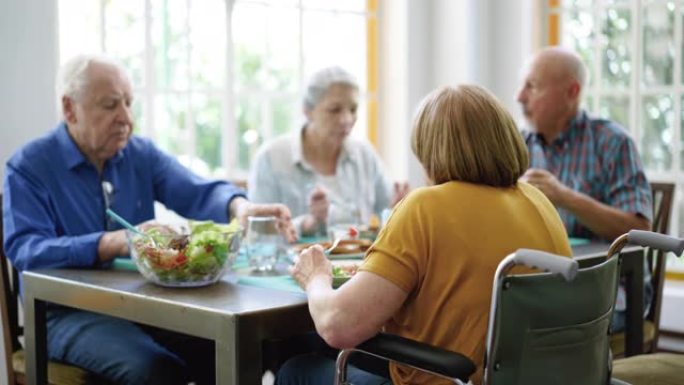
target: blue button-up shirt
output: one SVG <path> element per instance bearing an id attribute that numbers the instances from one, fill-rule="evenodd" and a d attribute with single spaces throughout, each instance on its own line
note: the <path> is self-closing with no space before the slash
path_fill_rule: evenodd
<path id="1" fill-rule="evenodd" d="M 208 181 L 194 174 L 183 166 L 174 158 L 162 152 L 148 139 L 132 136 L 126 147 L 105 163 L 102 175 L 82 154 L 68 133 L 67 126 L 63 123 L 46 135 L 24 146 L 7 163 L 3 191 L 4 246 L 6 254 L 19 271 L 39 268 L 90 267 L 98 265 L 97 245 L 104 231 L 120 229 L 119 225 L 107 220 L 105 215 L 106 203 L 116 212 L 134 224 L 154 218 L 154 202 L 158 201 L 185 217 L 201 220 L 228 221 L 228 203 L 236 196 L 246 196 L 240 189 L 223 181 Z M 102 182 L 110 182 L 112 189 L 111 194 L 105 194 Z"/>

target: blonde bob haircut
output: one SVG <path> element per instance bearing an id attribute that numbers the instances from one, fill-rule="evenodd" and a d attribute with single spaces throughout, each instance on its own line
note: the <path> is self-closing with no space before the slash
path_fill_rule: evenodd
<path id="1" fill-rule="evenodd" d="M 513 119 L 502 104 L 486 89 L 473 85 L 461 85 L 457 87 L 446 87 L 435 90 L 422 101 L 414 119 L 412 138 L 412 149 L 433 183 L 440 184 L 451 181 L 460 181 L 499 187 L 507 187 L 515 185 L 518 179 L 528 169 L 529 159 L 527 149 Z"/>

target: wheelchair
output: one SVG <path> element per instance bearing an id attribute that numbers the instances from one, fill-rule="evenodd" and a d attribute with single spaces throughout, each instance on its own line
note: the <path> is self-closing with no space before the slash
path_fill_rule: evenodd
<path id="1" fill-rule="evenodd" d="M 481 381 L 483 385 L 519 384 L 627 384 L 611 377 L 612 359 L 609 342 L 610 326 L 619 278 L 619 252 L 627 243 L 673 252 L 679 256 L 684 250 L 684 240 L 652 232 L 633 230 L 615 239 L 609 248 L 606 259 L 598 264 L 580 269 L 578 263 L 574 259 L 534 250 L 520 249 L 500 262 L 494 277 L 486 346 L 484 377 Z M 457 384 L 468 384 L 477 367 L 464 355 L 398 336 L 381 333 L 354 348 L 342 350 L 337 357 L 335 385 L 347 385 L 346 368 L 350 354 L 357 352 L 370 355 L 446 378 Z M 520 275 L 508 274 L 516 264 L 540 269 L 545 272 Z"/>

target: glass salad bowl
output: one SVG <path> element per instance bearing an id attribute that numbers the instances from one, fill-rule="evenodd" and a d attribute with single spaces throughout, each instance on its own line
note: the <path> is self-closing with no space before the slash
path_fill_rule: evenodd
<path id="1" fill-rule="evenodd" d="M 241 235 L 240 225 L 235 221 L 230 224 L 218 224 L 211 222 L 196 222 L 192 221 L 188 224 L 191 230 L 179 231 L 167 226 L 151 226 L 136 232 L 127 229 L 127 238 L 131 256 L 138 270 L 145 278 L 158 285 L 169 287 L 193 287 L 209 285 L 218 281 L 226 271 L 230 269 L 238 254 Z"/>

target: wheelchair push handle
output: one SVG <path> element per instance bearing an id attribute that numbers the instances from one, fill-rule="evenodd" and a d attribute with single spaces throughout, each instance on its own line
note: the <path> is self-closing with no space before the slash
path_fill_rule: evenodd
<path id="1" fill-rule="evenodd" d="M 627 237 L 627 241 L 630 243 L 645 247 L 649 247 L 669 252 L 672 252 L 679 256 L 684 252 L 684 239 L 682 239 L 654 232 L 638 230 L 629 230 Z"/>
<path id="2" fill-rule="evenodd" d="M 568 257 L 564 257 L 554 254 L 537 250 L 525 249 L 519 249 L 515 254 L 515 263 L 525 265 L 529 267 L 542 269 L 543 270 L 562 275 L 566 281 L 572 281 L 576 276 L 578 269 L 578 263 L 573 259 Z"/>

